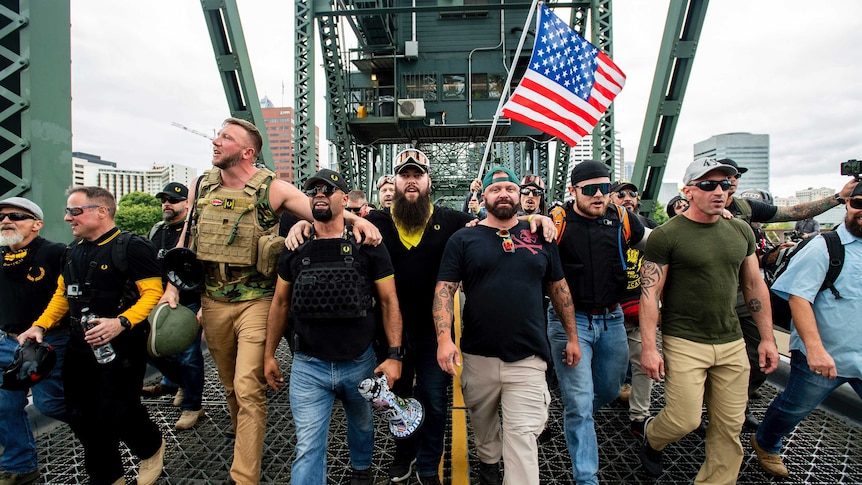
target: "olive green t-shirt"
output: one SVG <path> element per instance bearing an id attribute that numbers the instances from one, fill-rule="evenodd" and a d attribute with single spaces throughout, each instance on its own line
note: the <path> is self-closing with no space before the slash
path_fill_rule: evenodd
<path id="1" fill-rule="evenodd" d="M 692 221 L 683 215 L 671 219 L 651 233 L 646 245 L 645 260 L 666 265 L 666 279 L 662 296 L 662 334 L 707 344 L 722 344 L 742 339 L 741 328 L 735 310 L 740 267 L 745 257 L 755 252 L 755 241 L 753 232 L 748 224 L 741 220 L 720 218 L 716 223 L 701 223 Z"/>

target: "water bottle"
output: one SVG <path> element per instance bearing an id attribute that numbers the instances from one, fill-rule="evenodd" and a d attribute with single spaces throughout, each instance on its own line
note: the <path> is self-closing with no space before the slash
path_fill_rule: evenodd
<path id="1" fill-rule="evenodd" d="M 107 364 L 115 359 L 116 355 L 112 345 L 110 342 L 97 345 L 91 345 L 94 354 L 98 363 L 103 364 Z M 82 309 L 81 324 L 85 333 L 89 330 L 95 327 L 93 320 L 98 318 L 97 315 L 89 313 L 90 311 L 89 306 Z"/>

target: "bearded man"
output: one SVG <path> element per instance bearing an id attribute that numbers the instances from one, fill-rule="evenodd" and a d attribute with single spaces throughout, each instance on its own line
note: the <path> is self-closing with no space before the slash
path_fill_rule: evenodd
<path id="1" fill-rule="evenodd" d="M 598 448 L 593 413 L 617 397 L 625 376 L 628 359 L 627 339 L 621 302 L 625 294 L 627 283 L 625 255 L 629 248 L 644 249 L 638 244 L 646 240 L 647 230 L 637 216 L 624 208 L 610 203 L 611 183 L 608 165 L 597 161 L 583 161 L 572 169 L 569 191 L 575 200 L 551 211 L 559 230 L 558 240 L 560 257 L 575 306 L 575 314 L 582 359 L 577 367 L 555 366 L 564 405 L 564 426 L 566 440 L 572 464 L 574 480 L 576 484 L 598 484 Z M 553 306 L 548 311 L 548 336 L 554 358 L 559 360 L 568 342 L 567 332 Z"/>

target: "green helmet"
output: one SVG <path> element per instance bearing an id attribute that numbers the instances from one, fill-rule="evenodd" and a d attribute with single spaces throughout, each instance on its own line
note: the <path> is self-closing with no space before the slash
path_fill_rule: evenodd
<path id="1" fill-rule="evenodd" d="M 195 339 L 199 329 L 199 325 L 196 315 L 189 309 L 181 304 L 172 309 L 166 301 L 157 305 L 151 312 L 148 318 L 151 327 L 147 345 L 147 352 L 154 357 L 161 357 L 173 355 L 184 351 Z"/>

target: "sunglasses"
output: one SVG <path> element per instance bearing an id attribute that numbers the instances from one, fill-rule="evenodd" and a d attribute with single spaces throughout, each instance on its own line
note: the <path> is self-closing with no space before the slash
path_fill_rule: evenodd
<path id="1" fill-rule="evenodd" d="M 159 199 L 163 205 L 166 201 L 167 202 L 171 204 L 176 204 L 183 201 L 188 199 L 182 198 L 170 197 L 166 197 L 165 198 L 161 198 Z"/>
<path id="2" fill-rule="evenodd" d="M 852 199 L 848 199 L 849 204 L 853 209 L 857 209 L 858 210 L 862 209 L 862 198 L 850 198 Z"/>
<path id="3" fill-rule="evenodd" d="M 720 186 L 723 191 L 727 191 L 731 188 L 732 184 L 729 180 L 713 181 L 715 180 L 708 180 L 690 184 L 687 186 L 693 186 L 707 192 L 711 192 Z"/>
<path id="4" fill-rule="evenodd" d="M 738 173 L 733 176 L 733 177 L 737 179 L 739 179 L 743 176 L 742 175 L 741 173 Z"/>
<path id="5" fill-rule="evenodd" d="M 514 253 L 515 249 L 514 242 L 508 230 L 500 230 L 495 233 L 502 238 L 502 245 L 504 252 L 509 253 Z"/>
<path id="6" fill-rule="evenodd" d="M 4 213 L 0 214 L 0 223 L 6 218 L 12 221 L 18 222 L 23 221 L 28 219 L 37 220 L 37 217 L 29 214 L 17 212 L 12 212 L 10 213 Z"/>
<path id="7" fill-rule="evenodd" d="M 322 192 L 324 196 L 328 197 L 332 195 L 337 189 L 330 185 L 317 185 L 319 186 L 312 187 L 304 190 L 305 194 L 310 197 L 317 196 L 318 192 Z"/>
<path id="8" fill-rule="evenodd" d="M 539 197 L 543 195 L 543 191 L 539 189 L 532 189 L 524 187 L 526 188 L 520 188 L 520 194 L 525 195 L 530 195 L 534 196 Z"/>
<path id="9" fill-rule="evenodd" d="M 602 194 L 609 194 L 611 183 L 598 183 L 596 184 L 590 184 L 582 186 L 574 186 L 574 188 L 580 188 L 582 193 L 586 196 L 595 196 L 600 190 Z"/>
<path id="10" fill-rule="evenodd" d="M 624 191 L 620 191 L 616 192 L 617 197 L 620 198 L 624 198 L 628 196 L 632 198 L 637 198 L 638 196 L 638 192 L 636 191 L 628 191 L 622 190 Z"/>
<path id="11" fill-rule="evenodd" d="M 79 216 L 83 213 L 85 209 L 91 209 L 103 207 L 98 205 L 86 205 L 84 206 L 79 206 L 67 207 L 64 209 L 67 214 L 73 217 Z"/>
<path id="12" fill-rule="evenodd" d="M 362 207 L 345 207 L 345 210 L 355 213 L 360 213 L 362 209 Z"/>

